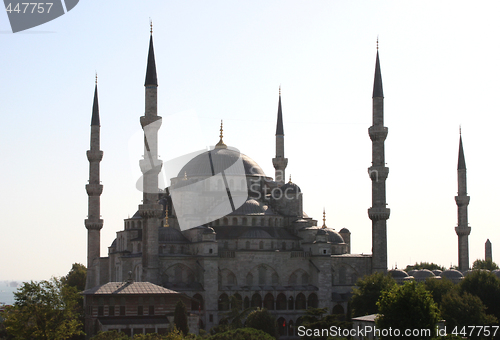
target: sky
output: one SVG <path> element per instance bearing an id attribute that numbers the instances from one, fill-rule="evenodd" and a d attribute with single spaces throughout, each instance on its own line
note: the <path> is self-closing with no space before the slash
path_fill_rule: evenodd
<path id="1" fill-rule="evenodd" d="M 387 203 L 392 212 L 387 223 L 389 269 L 422 261 L 433 262 L 447 267 L 458 264 L 457 217 L 456 196 L 459 128 L 461 124 L 468 179 L 470 237 L 470 262 L 484 258 L 484 242 L 489 238 L 493 246 L 493 261 L 500 253 L 500 229 L 497 214 L 500 197 L 498 143 L 500 76 L 499 2 L 493 1 L 336 1 L 332 0 L 178 1 L 82 1 L 65 15 L 43 25 L 13 35 L 6 12 L 0 14 L 0 151 L 4 158 L 0 171 L 0 213 L 2 217 L 0 240 L 0 280 L 37 280 L 66 275 L 74 262 L 86 264 L 86 231 L 88 164 L 91 113 L 95 76 L 97 71 L 101 125 L 101 179 L 104 189 L 101 199 L 101 213 L 105 223 L 101 233 L 101 256 L 107 256 L 107 248 L 123 225 L 123 219 L 134 214 L 143 194 L 136 190 L 141 152 L 139 118 L 144 112 L 144 84 L 151 17 L 158 78 L 158 114 L 163 117 L 159 149 L 160 159 L 167 160 L 217 143 L 221 118 L 224 122 L 224 141 L 254 159 L 270 177 L 275 175 L 273 165 L 278 89 L 281 84 L 287 173 L 302 189 L 305 213 L 321 222 L 324 207 L 328 226 L 337 230 L 347 228 L 351 231 L 352 253 L 371 253 L 371 224 L 366 211 L 371 205 L 371 183 L 366 169 L 371 165 L 371 143 L 368 132 L 372 117 L 371 107 L 377 36 L 385 99 L 385 125 L 389 130 L 385 145 L 389 175 L 387 181 Z"/>

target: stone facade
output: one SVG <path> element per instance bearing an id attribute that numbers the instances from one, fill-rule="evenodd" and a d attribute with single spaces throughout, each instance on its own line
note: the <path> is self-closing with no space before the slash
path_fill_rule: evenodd
<path id="1" fill-rule="evenodd" d="M 322 227 L 302 210 L 304 196 L 299 186 L 291 181 L 285 182 L 284 173 L 287 163 L 284 153 L 284 137 L 280 93 L 276 137 L 276 157 L 272 160 L 276 170 L 276 178 L 267 177 L 262 170 L 250 157 L 240 154 L 226 147 L 221 138 L 215 149 L 195 157 L 184 166 L 176 178 L 172 179 L 170 188 L 158 189 L 157 175 L 162 163 L 157 157 L 157 133 L 162 119 L 156 113 L 156 99 L 157 82 L 152 38 L 151 37 L 146 80 L 146 112 L 141 121 L 148 142 L 145 146 L 145 159 L 141 160 L 145 193 L 138 210 L 132 217 L 124 220 L 124 226 L 108 249 L 108 255 L 97 260 L 97 277 L 87 284 L 88 289 L 111 282 L 123 282 L 130 273 L 135 281 L 147 281 L 182 293 L 200 302 L 191 306 L 192 312 L 200 315 L 201 325 L 207 329 L 217 325 L 230 306 L 232 296 L 241 301 L 243 307 L 266 307 L 277 318 L 281 335 L 296 336 L 295 328 L 307 307 L 327 308 L 329 313 L 345 313 L 352 288 L 356 280 L 375 271 L 385 271 L 387 267 L 386 221 L 390 215 L 385 203 L 385 180 L 388 171 L 384 162 L 384 140 L 388 130 L 383 125 L 383 96 L 377 95 L 381 89 L 380 67 L 377 53 L 376 73 L 374 89 L 374 123 L 369 132 L 373 145 L 373 164 L 371 168 L 373 203 L 368 215 L 373 222 L 373 255 L 351 254 L 351 234 L 347 228 L 339 232 L 327 226 L 324 219 Z M 185 215 L 183 208 L 202 196 L 208 205 L 217 205 L 210 193 L 222 183 L 208 183 L 195 193 L 186 191 L 179 197 L 183 203 L 174 206 L 171 193 L 172 188 L 192 183 L 201 183 L 213 175 L 200 168 L 200 159 L 206 156 L 221 159 L 222 164 L 230 163 L 235 157 L 242 160 L 244 172 L 240 177 L 234 176 L 230 179 L 232 187 L 248 190 L 248 197 L 230 213 L 189 229 L 181 229 L 180 216 Z M 89 239 L 89 254 L 93 254 L 99 245 Z M 147 121 L 157 125 L 148 130 Z M 375 178 L 373 174 L 376 169 L 379 177 Z"/>

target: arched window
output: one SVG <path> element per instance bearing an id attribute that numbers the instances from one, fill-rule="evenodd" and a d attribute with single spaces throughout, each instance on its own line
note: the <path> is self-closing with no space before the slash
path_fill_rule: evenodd
<path id="1" fill-rule="evenodd" d="M 272 227 L 274 226 L 273 219 L 269 219 L 269 226 Z"/>
<path id="2" fill-rule="evenodd" d="M 236 294 L 233 295 L 234 299 L 232 300 L 231 309 L 236 309 L 241 310 L 243 306 L 243 301 L 241 295 L 236 293 Z M 236 305 L 233 305 L 234 304 Z"/>
<path id="3" fill-rule="evenodd" d="M 289 281 L 289 285 L 291 285 L 292 286 L 297 284 L 297 275 L 294 273 L 293 272 L 290 276 Z"/>
<path id="4" fill-rule="evenodd" d="M 229 273 L 227 277 L 227 284 L 230 285 L 236 285 L 236 278 L 234 274 L 233 273 Z"/>
<path id="5" fill-rule="evenodd" d="M 301 284 L 304 285 L 308 285 L 309 283 L 309 275 L 307 273 L 303 273 L 301 279 Z"/>
<path id="6" fill-rule="evenodd" d="M 252 226 L 256 226 L 256 218 L 252 218 Z"/>
<path id="7" fill-rule="evenodd" d="M 253 276 L 250 272 L 249 274 L 247 274 L 246 278 L 246 282 L 247 286 L 252 286 L 253 284 Z"/>
<path id="8" fill-rule="evenodd" d="M 255 293 L 252 297 L 251 303 L 251 307 L 262 307 L 262 299 L 260 295 L 261 294 Z"/>
<path id="9" fill-rule="evenodd" d="M 246 241 L 245 246 L 246 249 L 250 249 L 250 241 Z"/>
<path id="10" fill-rule="evenodd" d="M 286 330 L 287 330 L 286 320 L 282 317 L 281 317 L 277 320 L 278 332 L 279 336 L 286 336 L 287 334 Z"/>
<path id="11" fill-rule="evenodd" d="M 265 266 L 261 266 L 258 271 L 259 273 L 259 285 L 265 285 L 266 283 L 266 268 Z"/>
<path id="12" fill-rule="evenodd" d="M 295 305 L 295 309 L 298 310 L 302 310 L 306 309 L 306 299 L 303 293 L 299 293 L 296 298 Z"/>
<path id="13" fill-rule="evenodd" d="M 276 303 L 276 310 L 286 310 L 287 308 L 287 303 L 286 296 L 282 293 L 281 293 L 277 296 Z"/>
<path id="14" fill-rule="evenodd" d="M 247 218 L 245 217 L 243 218 L 242 219 L 242 225 L 246 226 L 247 224 Z"/>
<path id="15" fill-rule="evenodd" d="M 274 298 L 272 294 L 270 293 L 266 294 L 266 295 L 264 299 L 264 308 L 266 308 L 268 310 L 274 310 Z"/>
<path id="16" fill-rule="evenodd" d="M 292 335 L 293 337 L 295 332 L 294 328 L 294 324 L 293 320 L 290 320 L 288 324 L 288 336 L 292 337 Z"/>
<path id="17" fill-rule="evenodd" d="M 223 218 L 223 225 L 227 226 L 228 224 L 228 218 Z"/>
<path id="18" fill-rule="evenodd" d="M 236 217 L 233 217 L 232 220 L 232 225 L 236 226 L 237 224 L 238 226 L 238 221 Z"/>
<path id="19" fill-rule="evenodd" d="M 250 307 L 250 301 L 248 297 L 245 297 L 244 302 L 244 309 L 246 309 Z"/>
<path id="20" fill-rule="evenodd" d="M 259 249 L 262 249 L 260 250 L 264 249 L 264 243 L 265 242 L 261 241 L 259 243 Z"/>
<path id="21" fill-rule="evenodd" d="M 218 303 L 218 310 L 221 311 L 225 311 L 229 310 L 229 299 L 227 295 L 227 294 L 223 293 L 225 294 L 220 295 Z"/>
<path id="22" fill-rule="evenodd" d="M 309 307 L 318 308 L 318 298 L 316 294 L 315 293 L 311 293 L 308 298 L 307 305 Z"/>
<path id="23" fill-rule="evenodd" d="M 288 310 L 294 310 L 294 300 L 293 296 L 290 296 L 288 300 Z"/>
<path id="24" fill-rule="evenodd" d="M 345 314 L 344 309 L 341 305 L 337 304 L 337 305 L 333 307 L 332 312 L 332 314 L 339 314 L 343 315 Z"/>
<path id="25" fill-rule="evenodd" d="M 204 310 L 203 297 L 199 294 L 195 294 L 193 297 L 193 299 L 191 305 L 191 310 L 194 311 L 200 311 Z"/>

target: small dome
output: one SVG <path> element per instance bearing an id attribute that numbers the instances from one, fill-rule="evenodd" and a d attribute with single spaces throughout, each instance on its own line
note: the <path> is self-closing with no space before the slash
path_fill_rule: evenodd
<path id="1" fill-rule="evenodd" d="M 207 226 L 203 232 L 203 234 L 215 234 L 215 230 L 211 227 Z"/>
<path id="2" fill-rule="evenodd" d="M 316 235 L 325 235 L 327 234 L 325 230 L 324 229 L 320 229 L 318 230 Z"/>
<path id="3" fill-rule="evenodd" d="M 345 233 L 351 234 L 350 233 L 350 231 L 346 228 L 342 228 L 339 232 L 340 234 Z"/>
<path id="4" fill-rule="evenodd" d="M 450 270 L 446 270 L 441 273 L 441 277 L 444 277 L 451 280 L 454 279 L 463 278 L 463 274 L 459 271 L 454 269 L 448 269 Z"/>
<path id="5" fill-rule="evenodd" d="M 158 242 L 161 243 L 189 243 L 189 240 L 178 230 L 173 227 L 160 227 L 159 231 L 159 235 Z"/>
<path id="6" fill-rule="evenodd" d="M 494 274 L 500 279 L 500 269 L 497 269 L 491 272 Z"/>
<path id="7" fill-rule="evenodd" d="M 110 246 L 110 248 L 115 248 L 116 249 L 117 240 L 116 237 Z"/>
<path id="8" fill-rule="evenodd" d="M 231 213 L 228 215 L 277 215 L 270 207 L 266 205 L 262 205 L 257 201 L 254 199 L 248 199 L 246 202 Z"/>
<path id="9" fill-rule="evenodd" d="M 345 243 L 344 240 L 340 234 L 334 230 L 326 228 L 327 229 L 324 229 L 328 235 L 328 241 L 332 243 L 338 244 L 341 243 Z"/>
<path id="10" fill-rule="evenodd" d="M 280 189 L 284 192 L 299 192 L 300 194 L 301 190 L 300 188 L 297 184 L 290 182 L 289 182 L 280 187 Z"/>
<path id="11" fill-rule="evenodd" d="M 400 269 L 392 269 L 394 270 L 390 270 L 389 273 L 390 274 L 392 278 L 396 279 L 397 278 L 404 278 L 409 276 L 406 272 Z"/>
<path id="12" fill-rule="evenodd" d="M 423 270 L 418 270 L 413 273 L 413 277 L 416 279 L 423 279 L 429 277 L 433 277 L 435 276 L 433 272 L 427 269 L 421 269 Z"/>
<path id="13" fill-rule="evenodd" d="M 442 272 L 442 270 L 438 269 L 433 270 L 431 271 L 433 272 L 435 276 L 440 276 Z"/>

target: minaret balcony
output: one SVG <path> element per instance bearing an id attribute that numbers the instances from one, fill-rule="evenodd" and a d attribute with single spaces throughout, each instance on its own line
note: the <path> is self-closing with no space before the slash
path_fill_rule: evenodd
<path id="1" fill-rule="evenodd" d="M 139 161 L 140 169 L 141 167 L 141 172 L 144 174 L 151 174 L 156 176 L 160 173 L 162 166 L 162 161 L 157 159 L 150 159 L 146 154 L 146 158 Z"/>
<path id="2" fill-rule="evenodd" d="M 103 156 L 103 151 L 99 150 L 88 150 L 87 153 L 87 157 L 89 162 L 99 162 L 102 160 Z"/>
<path id="3" fill-rule="evenodd" d="M 103 185 L 99 184 L 87 184 L 86 187 L 86 189 L 88 196 L 100 196 L 102 193 L 103 189 Z"/>
<path id="4" fill-rule="evenodd" d="M 272 161 L 273 165 L 275 169 L 282 170 L 286 168 L 288 162 L 288 158 L 278 157 L 277 158 L 273 158 Z"/>
<path id="5" fill-rule="evenodd" d="M 456 234 L 459 236 L 467 236 L 469 235 L 471 231 L 471 227 L 464 227 L 458 226 L 456 227 L 455 228 Z"/>
<path id="6" fill-rule="evenodd" d="M 98 219 L 94 221 L 92 221 L 88 219 L 86 219 L 85 222 L 85 227 L 89 230 L 98 230 L 102 229 L 103 225 L 103 221 L 102 219 Z"/>
<path id="7" fill-rule="evenodd" d="M 371 207 L 373 208 L 369 208 L 368 211 L 369 218 L 373 221 L 381 220 L 385 220 L 389 219 L 390 214 L 390 210 L 389 208 Z"/>
<path id="8" fill-rule="evenodd" d="M 388 129 L 387 127 L 379 126 L 370 126 L 368 130 L 370 138 L 373 141 L 385 141 L 386 138 L 388 134 Z"/>
<path id="9" fill-rule="evenodd" d="M 162 122 L 162 117 L 158 116 L 147 115 L 145 116 L 141 116 L 140 118 L 140 122 L 143 129 L 146 127 L 149 129 L 151 129 L 150 132 L 154 132 L 153 127 L 157 132 L 161 126 Z"/>
<path id="10" fill-rule="evenodd" d="M 455 200 L 458 207 L 467 206 L 469 206 L 468 205 L 470 201 L 470 197 L 468 196 L 455 196 Z"/>
<path id="11" fill-rule="evenodd" d="M 373 166 L 369 168 L 368 169 L 368 173 L 372 181 L 378 182 L 380 181 L 384 181 L 388 178 L 389 168 L 384 166 Z"/>
<path id="12" fill-rule="evenodd" d="M 157 203 L 153 204 L 143 204 L 139 205 L 139 213 L 141 217 L 146 218 L 161 218 L 163 210 L 163 206 L 160 204 L 155 204 Z"/>

